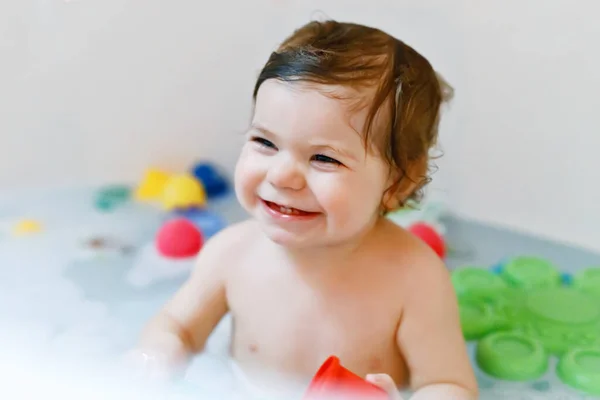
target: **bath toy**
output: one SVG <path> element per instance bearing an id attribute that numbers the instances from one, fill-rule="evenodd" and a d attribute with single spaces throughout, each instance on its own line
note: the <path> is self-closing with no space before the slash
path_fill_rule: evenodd
<path id="1" fill-rule="evenodd" d="M 544 268 L 543 265 L 547 263 L 547 267 L 550 267 L 550 274 L 554 275 L 553 269 L 551 263 L 549 265 L 547 260 L 540 259 L 535 257 L 531 257 L 521 256 L 515 263 L 513 259 L 512 265 L 506 260 L 502 260 L 493 266 L 491 270 L 496 274 L 501 274 L 504 270 L 507 265 L 509 266 L 509 270 L 512 269 L 519 269 L 514 264 L 525 263 L 538 263 L 537 269 Z M 572 283 L 573 279 L 572 274 L 563 271 L 560 275 L 560 279 L 563 284 L 568 285 Z M 529 268 L 530 270 L 537 268 L 534 266 Z M 518 270 L 517 274 L 521 274 L 523 272 Z M 554 280 L 556 277 L 552 277 L 549 279 Z M 515 277 L 518 279 L 518 276 Z"/>
<path id="2" fill-rule="evenodd" d="M 339 358 L 331 356 L 323 363 L 313 378 L 302 400 L 313 400 L 331 398 L 337 398 L 350 399 L 358 399 L 387 400 L 389 396 L 384 390 L 353 373 L 341 365 Z"/>
<path id="3" fill-rule="evenodd" d="M 215 198 L 228 192 L 228 183 L 224 176 L 220 174 L 215 166 L 209 163 L 197 163 L 192 169 L 192 173 L 204 186 L 208 198 Z"/>
<path id="4" fill-rule="evenodd" d="M 142 181 L 135 191 L 134 198 L 140 201 L 151 201 L 160 199 L 166 184 L 171 174 L 154 168 L 146 170 Z"/>
<path id="5" fill-rule="evenodd" d="M 130 253 L 134 250 L 134 246 L 124 243 L 120 240 L 114 238 L 101 236 L 94 236 L 84 241 L 83 246 L 84 249 L 94 252 L 116 252 L 122 254 L 126 254 Z"/>
<path id="6" fill-rule="evenodd" d="M 95 206 L 99 209 L 105 211 L 109 211 L 113 209 L 117 206 L 128 200 L 131 192 L 130 188 L 123 186 L 110 186 L 100 190 L 96 196 L 95 202 Z"/>
<path id="7" fill-rule="evenodd" d="M 595 294 L 600 296 L 600 267 L 591 267 L 583 270 L 579 272 L 573 276 L 572 281 L 573 286 L 584 292 Z"/>
<path id="8" fill-rule="evenodd" d="M 497 293 L 506 289 L 508 285 L 501 277 L 481 267 L 473 266 L 464 266 L 452 272 L 451 279 L 455 289 L 459 296 L 474 293 L 478 295 L 484 296 Z"/>
<path id="9" fill-rule="evenodd" d="M 13 235 L 18 236 L 23 236 L 40 232 L 42 229 L 42 225 L 39 221 L 32 219 L 25 219 L 20 221 L 13 227 L 12 231 Z"/>
<path id="10" fill-rule="evenodd" d="M 572 280 L 566 281 L 556 266 L 549 260 L 528 255 L 511 258 L 502 263 L 502 268 L 493 270 L 480 267 L 469 266 L 456 269 L 452 272 L 452 281 L 458 299 L 461 325 L 466 341 L 476 341 L 476 361 L 482 370 L 491 376 L 509 381 L 526 381 L 538 379 L 549 369 L 551 358 L 559 358 L 555 373 L 567 385 L 589 394 L 600 394 L 600 268 L 588 268 L 575 274 Z"/>
<path id="11" fill-rule="evenodd" d="M 515 287 L 530 288 L 554 287 L 560 284 L 562 279 L 561 275 L 554 265 L 545 259 L 531 256 L 520 256 L 506 262 L 502 269 L 501 273 L 505 280 Z"/>
<path id="12" fill-rule="evenodd" d="M 416 222 L 408 227 L 408 231 L 418 237 L 431 247 L 434 251 L 440 258 L 444 258 L 446 254 L 446 248 L 445 243 L 442 237 L 433 227 L 426 223 L 420 222 Z"/>
<path id="13" fill-rule="evenodd" d="M 593 395 L 600 396 L 600 348 L 579 348 L 570 351 L 561 358 L 557 366 L 557 373 L 561 380 L 573 387 Z"/>
<path id="14" fill-rule="evenodd" d="M 521 333 L 517 332 L 507 332 L 499 331 L 486 336 L 479 342 L 476 351 L 476 358 L 481 368 L 497 378 L 516 381 L 525 381 L 537 379 L 543 375 L 547 371 L 549 364 L 549 359 L 545 349 L 540 342 Z"/>
<path id="15" fill-rule="evenodd" d="M 194 256 L 200 251 L 204 239 L 202 234 L 198 228 L 191 222 L 183 218 L 175 218 L 165 223 L 160 229 L 156 237 L 156 247 L 160 254 L 169 258 L 185 258 Z"/>
<path id="16" fill-rule="evenodd" d="M 179 209 L 184 209 L 194 207 L 203 207 L 206 203 L 206 195 L 204 187 L 202 185 L 196 178 L 189 174 L 177 174 L 168 179 L 164 187 L 162 195 L 162 200 L 164 208 L 168 210 Z"/>
<path id="17" fill-rule="evenodd" d="M 175 210 L 174 215 L 177 217 L 181 217 L 186 219 L 193 223 L 203 234 L 206 241 L 208 239 L 221 230 L 226 226 L 226 221 L 216 213 L 200 208 L 189 208 L 191 209 Z"/>

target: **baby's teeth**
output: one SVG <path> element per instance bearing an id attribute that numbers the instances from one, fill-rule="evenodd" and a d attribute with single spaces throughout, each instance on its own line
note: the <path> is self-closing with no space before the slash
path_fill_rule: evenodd
<path id="1" fill-rule="evenodd" d="M 286 214 L 292 214 L 294 210 L 293 209 L 282 206 L 280 206 L 280 212 Z"/>

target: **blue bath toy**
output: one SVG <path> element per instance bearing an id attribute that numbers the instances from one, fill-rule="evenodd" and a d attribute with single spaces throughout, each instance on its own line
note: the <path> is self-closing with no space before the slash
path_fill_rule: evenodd
<path id="1" fill-rule="evenodd" d="M 192 173 L 204 186 L 208 198 L 215 198 L 228 192 L 228 183 L 224 176 L 218 172 L 217 167 L 207 162 L 196 164 L 192 169 Z"/>
<path id="2" fill-rule="evenodd" d="M 199 208 L 191 208 L 187 209 L 174 211 L 174 215 L 178 217 L 182 217 L 193 223 L 202 233 L 206 240 L 221 230 L 226 226 L 225 220 L 217 214 L 208 210 Z"/>

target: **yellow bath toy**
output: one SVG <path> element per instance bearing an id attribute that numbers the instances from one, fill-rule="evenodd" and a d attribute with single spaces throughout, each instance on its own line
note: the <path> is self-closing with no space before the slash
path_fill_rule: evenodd
<path id="1" fill-rule="evenodd" d="M 158 169 L 148 169 L 145 173 L 144 178 L 141 183 L 137 188 L 134 195 L 136 199 L 142 201 L 157 200 L 161 198 L 165 186 L 171 175 Z"/>
<path id="2" fill-rule="evenodd" d="M 16 236 L 23 236 L 29 234 L 37 233 L 42 230 L 42 226 L 40 222 L 36 220 L 30 219 L 26 219 L 18 222 L 13 228 L 12 233 Z"/>
<path id="3" fill-rule="evenodd" d="M 162 196 L 163 205 L 165 209 L 170 210 L 178 208 L 203 207 L 206 203 L 206 195 L 204 187 L 196 178 L 189 174 L 178 174 L 169 178 L 165 185 Z"/>

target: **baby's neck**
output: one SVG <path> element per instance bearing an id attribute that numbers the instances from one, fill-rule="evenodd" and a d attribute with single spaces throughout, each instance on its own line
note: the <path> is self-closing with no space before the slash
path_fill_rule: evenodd
<path id="1" fill-rule="evenodd" d="M 377 218 L 358 235 L 349 240 L 343 242 L 318 246 L 312 246 L 308 248 L 291 249 L 282 247 L 281 249 L 285 257 L 293 263 L 298 269 L 309 272 L 317 270 L 322 271 L 331 270 L 340 265 L 346 265 L 356 258 L 363 249 L 369 246 L 375 235 L 379 226 L 382 222 L 381 218 Z"/>

